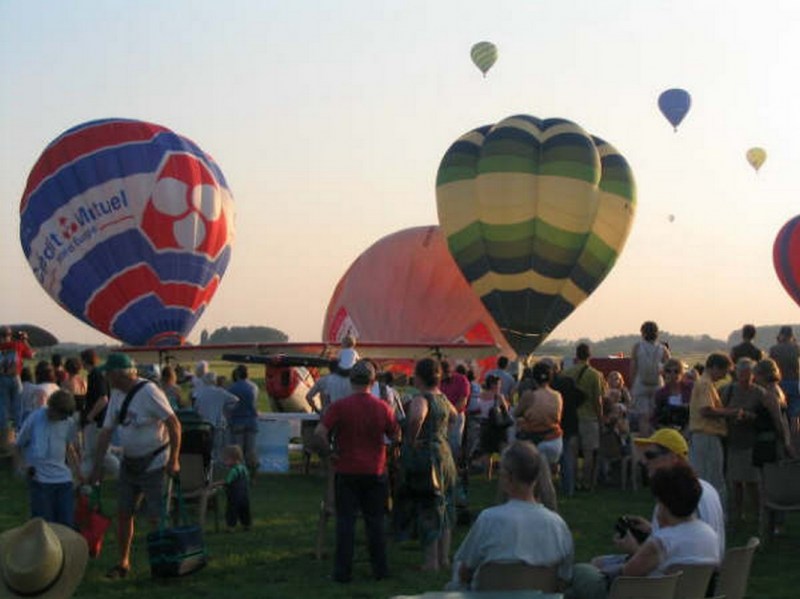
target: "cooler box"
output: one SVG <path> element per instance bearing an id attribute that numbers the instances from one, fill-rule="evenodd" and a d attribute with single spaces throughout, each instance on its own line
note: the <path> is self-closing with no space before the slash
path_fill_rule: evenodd
<path id="1" fill-rule="evenodd" d="M 289 472 L 289 443 L 291 431 L 291 423 L 287 420 L 276 420 L 260 414 L 258 422 L 258 431 L 256 439 L 256 448 L 259 459 L 259 472 L 275 472 L 284 473 Z"/>

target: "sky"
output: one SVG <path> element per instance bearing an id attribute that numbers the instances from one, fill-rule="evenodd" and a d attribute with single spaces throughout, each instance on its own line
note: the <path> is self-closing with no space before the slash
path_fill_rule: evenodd
<path id="1" fill-rule="evenodd" d="M 800 4 L 794 0 L 743 1 L 737 0 L 415 0 L 259 1 L 227 0 L 0 1 L 0 252 L 3 257 L 0 322 L 28 322 L 50 329 L 63 341 L 109 343 L 113 341 L 62 310 L 36 282 L 19 243 L 19 202 L 30 170 L 47 144 L 69 127 L 97 118 L 124 117 L 160 123 L 197 142 L 222 167 L 236 204 L 236 239 L 231 261 L 217 294 L 189 338 L 196 341 L 202 329 L 255 324 L 280 328 L 294 341 L 319 341 L 325 310 L 336 283 L 359 254 L 383 236 L 408 227 L 437 224 L 435 178 L 440 159 L 451 143 L 464 132 L 518 113 L 569 119 L 614 145 L 629 161 L 639 189 L 633 230 L 612 273 L 551 335 L 554 340 L 636 333 L 644 320 L 655 320 L 666 332 L 724 337 L 747 321 L 762 325 L 800 322 L 798 307 L 779 283 L 772 264 L 772 243 L 781 226 L 800 211 L 800 147 L 796 140 L 800 125 Z M 671 87 L 682 87 L 692 94 L 692 109 L 676 134 L 656 108 L 658 94 Z M 500 57 L 485 79 L 471 62 L 469 48 L 481 39 L 496 43 Z M 744 160 L 750 146 L 766 147 L 769 159 L 757 175 Z"/>

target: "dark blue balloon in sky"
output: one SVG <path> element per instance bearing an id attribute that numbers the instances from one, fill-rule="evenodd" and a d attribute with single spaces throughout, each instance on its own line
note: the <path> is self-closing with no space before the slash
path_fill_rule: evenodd
<path id="1" fill-rule="evenodd" d="M 691 96 L 686 90 L 675 88 L 664 91 L 658 98 L 658 105 L 661 112 L 673 126 L 676 132 L 678 126 L 682 121 L 688 112 L 691 106 Z"/>

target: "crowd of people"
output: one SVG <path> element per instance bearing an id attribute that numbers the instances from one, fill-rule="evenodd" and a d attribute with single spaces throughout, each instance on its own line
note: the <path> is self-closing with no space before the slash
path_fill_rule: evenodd
<path id="1" fill-rule="evenodd" d="M 552 358 L 539 358 L 516 377 L 506 356 L 479 381 L 468 366 L 430 359 L 417 362 L 404 394 L 394 388 L 392 373 L 380 373 L 376 363 L 360 357 L 351 339 L 306 396 L 312 408 L 321 414 L 312 445 L 332 467 L 336 520 L 336 555 L 333 578 L 342 584 L 351 581 L 356 515 L 364 517 L 373 574 L 377 580 L 389 576 L 384 519 L 390 507 L 393 533 L 400 538 L 416 537 L 422 547 L 420 568 L 432 571 L 452 569 L 451 588 L 473 587 L 485 562 L 514 560 L 555 569 L 558 588 L 571 597 L 605 597 L 611 580 L 618 575 L 648 576 L 663 573 L 677 564 L 719 564 L 725 549 L 725 529 L 757 516 L 762 495 L 760 471 L 764 464 L 795 456 L 792 438 L 800 433 L 800 350 L 789 327 L 782 327 L 776 343 L 765 353 L 755 345 L 755 327 L 744 326 L 742 340 L 729 354 L 716 352 L 691 367 L 669 352 L 654 322 L 645 322 L 631 353 L 629 372 L 602 372 L 593 366 L 590 345 L 580 342 L 567 366 Z M 255 448 L 258 389 L 243 364 L 233 369 L 231 385 L 199 362 L 188 385 L 181 386 L 180 373 L 166 366 L 155 381 L 142 376 L 127 354 L 110 354 L 102 365 L 93 349 L 62 362 L 59 357 L 36 363 L 35 376 L 22 363 L 35 357 L 25 341 L 0 328 L 0 347 L 17 353 L 0 374 L 0 426 L 14 422 L 18 459 L 26 468 L 32 517 L 74 529 L 74 481 L 93 485 L 112 473 L 120 478 L 117 515 L 120 556 L 108 577 L 123 578 L 128 574 L 136 508 L 142 496 L 150 525 L 155 527 L 160 515 L 166 474 L 175 475 L 179 468 L 183 421 L 188 411 L 213 426 L 212 459 L 228 469 L 223 484 L 228 492 L 227 524 L 250 527 L 251 517 L 247 489 L 259 463 Z M 574 546 L 568 524 L 557 514 L 557 496 L 592 491 L 603 476 L 610 476 L 601 459 L 608 445 L 642 463 L 657 504 L 650 519 L 628 513 L 614 541 L 616 553 L 597 557 L 587 564 L 574 564 Z M 460 548 L 452 553 L 452 531 L 467 500 L 469 474 L 490 470 L 498 453 L 501 503 L 480 513 Z"/>

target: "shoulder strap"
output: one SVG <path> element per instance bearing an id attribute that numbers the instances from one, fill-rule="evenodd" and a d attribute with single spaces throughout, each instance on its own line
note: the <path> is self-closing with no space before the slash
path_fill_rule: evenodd
<path id="1" fill-rule="evenodd" d="M 140 389 L 151 381 L 143 380 L 145 381 L 141 381 L 132 387 L 127 394 L 123 402 L 118 415 L 118 424 L 122 425 L 125 419 L 130 404 L 133 398 Z"/>
<path id="2" fill-rule="evenodd" d="M 589 363 L 585 364 L 578 375 L 577 380 L 576 378 L 576 383 L 580 381 L 582 377 L 585 373 L 589 366 L 588 364 Z"/>

